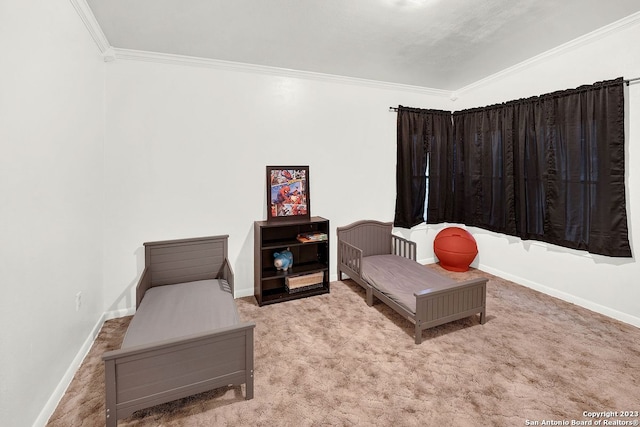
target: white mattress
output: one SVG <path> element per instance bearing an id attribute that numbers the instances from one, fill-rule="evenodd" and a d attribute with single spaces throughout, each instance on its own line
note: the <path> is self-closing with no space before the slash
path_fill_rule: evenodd
<path id="1" fill-rule="evenodd" d="M 122 344 L 122 348 L 130 347 L 205 332 L 239 323 L 239 317 L 233 296 L 229 284 L 224 280 L 214 279 L 153 287 L 146 292 L 129 326 Z"/>

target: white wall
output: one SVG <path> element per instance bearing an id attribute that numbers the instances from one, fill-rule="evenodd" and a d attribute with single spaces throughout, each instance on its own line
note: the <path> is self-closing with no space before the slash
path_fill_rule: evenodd
<path id="1" fill-rule="evenodd" d="M 621 76 L 640 76 L 640 65 L 632 43 L 639 38 L 638 16 L 602 32 L 459 91 L 455 102 L 439 94 L 353 84 L 291 75 L 124 60 L 107 64 L 106 220 L 104 278 L 106 311 L 125 310 L 132 306 L 133 288 L 143 266 L 142 241 L 221 233 L 230 234 L 230 256 L 236 272 L 237 297 L 253 294 L 253 221 L 265 219 L 265 166 L 269 164 L 310 164 L 312 214 L 330 218 L 333 238 L 335 227 L 366 218 L 392 221 L 395 199 L 395 114 L 387 112 L 389 106 L 400 104 L 418 107 L 458 110 L 526 97 Z M 640 288 L 631 283 L 640 268 L 634 259 L 607 258 L 536 242 L 527 242 L 477 229 L 473 230 L 481 250 L 475 266 L 630 323 L 640 325 Z M 627 172 L 629 229 L 633 249 L 639 246 L 633 232 L 640 222 L 637 208 L 640 186 L 634 171 L 640 162 L 640 155 L 632 150 L 640 122 L 638 84 L 629 87 Z M 443 226 L 422 226 L 395 232 L 418 242 L 420 260 L 433 262 L 432 239 Z M 331 268 L 335 276 L 335 240 L 332 244 Z"/>
<path id="2" fill-rule="evenodd" d="M 104 312 L 122 313 L 133 308 L 133 287 L 142 269 L 142 241 L 224 233 L 230 235 L 230 257 L 236 272 L 237 296 L 253 294 L 252 221 L 265 219 L 265 166 L 269 164 L 310 164 L 312 214 L 330 218 L 332 227 L 332 270 L 335 277 L 335 227 L 365 218 L 392 220 L 395 198 L 395 116 L 387 107 L 399 104 L 427 108 L 462 109 L 530 96 L 619 76 L 640 77 L 640 63 L 633 41 L 640 39 L 640 29 L 636 23 L 602 38 L 563 51 L 460 91 L 456 102 L 434 93 L 303 76 L 120 60 L 106 65 L 69 1 L 9 0 L 0 3 L 0 186 L 0 263 L 2 280 L 0 306 L 0 415 L 3 425 L 29 425 L 42 420 L 42 408 L 73 371 L 73 367 Z M 639 269 L 636 261 L 593 256 L 540 243 L 525 242 L 474 229 L 481 250 L 477 266 L 632 323 L 640 324 Z M 640 84 L 629 86 L 627 168 L 629 225 L 633 251 L 640 245 L 633 231 L 640 226 L 640 189 L 638 140 L 640 133 Z M 397 232 L 418 241 L 420 260 L 433 260 L 432 238 L 443 226 L 423 226 Z M 82 306 L 76 313 L 75 294 L 82 291 Z"/>
<path id="3" fill-rule="evenodd" d="M 392 220 L 395 202 L 396 114 L 389 112 L 389 105 L 425 105 L 443 109 L 451 102 L 446 96 L 359 84 L 348 80 L 343 82 L 290 75 L 123 60 L 107 64 L 107 143 L 105 148 L 106 198 L 104 285 L 107 311 L 122 310 L 132 306 L 134 285 L 143 267 L 143 241 L 229 233 L 230 257 L 236 276 L 236 296 L 253 295 L 253 221 L 266 219 L 266 165 L 310 165 L 311 214 L 328 218 L 335 237 L 335 227 L 363 218 Z M 332 272 L 335 277 L 335 240 L 331 245 Z"/>
<path id="4" fill-rule="evenodd" d="M 640 327 L 640 265 L 637 261 L 637 253 L 640 248 L 640 142 L 640 86 L 639 82 L 629 86 L 626 94 L 626 142 L 627 210 L 630 240 L 634 257 L 630 259 L 604 257 L 537 242 L 526 242 L 478 229 L 472 231 L 478 242 L 480 256 L 475 263 L 482 269 L 519 282 Z M 518 99 L 620 77 L 631 78 L 640 77 L 640 59 L 637 43 L 640 38 L 640 13 L 623 21 L 626 25 L 616 25 L 604 36 L 596 37 L 558 49 L 556 53 L 532 60 L 525 66 L 514 68 L 461 91 L 453 109 L 458 110 Z"/>
<path id="5" fill-rule="evenodd" d="M 51 396 L 104 312 L 102 297 L 102 236 L 104 111 L 103 107 L 104 65 L 97 49 L 68 0 L 3 0 L 0 4 L 0 185 L 0 323 L 0 424 L 7 426 L 25 426 L 33 424 Z M 75 294 L 82 291 L 81 308 L 76 312 Z"/>

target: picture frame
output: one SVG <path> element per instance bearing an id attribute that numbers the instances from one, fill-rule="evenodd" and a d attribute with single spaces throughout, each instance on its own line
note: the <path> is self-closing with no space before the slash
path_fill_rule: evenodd
<path id="1" fill-rule="evenodd" d="M 288 220 L 310 220 L 309 166 L 266 166 L 266 172 L 267 194 L 267 221 Z"/>

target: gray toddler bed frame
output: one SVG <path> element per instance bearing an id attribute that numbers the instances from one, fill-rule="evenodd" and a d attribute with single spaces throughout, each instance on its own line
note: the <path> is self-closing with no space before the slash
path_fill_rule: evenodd
<path id="1" fill-rule="evenodd" d="M 241 322 L 236 325 L 217 329 L 204 333 L 111 351 L 104 353 L 106 397 L 106 426 L 115 427 L 118 419 L 125 418 L 138 410 L 224 386 L 246 384 L 246 399 L 252 399 L 254 391 L 254 344 L 253 335 L 255 322 Z M 225 279 L 233 292 L 234 275 L 227 258 L 227 235 L 145 243 L 145 267 L 136 288 L 136 308 L 140 305 L 146 291 L 155 286 L 167 285 L 207 279 Z"/>
<path id="2" fill-rule="evenodd" d="M 393 223 L 368 220 L 363 220 L 337 229 L 338 245 L 338 260 L 337 264 L 338 280 L 342 280 L 343 272 L 366 290 L 366 303 L 371 307 L 374 302 L 374 296 L 415 325 L 415 344 L 422 343 L 422 330 L 480 313 L 480 323 L 484 325 L 486 318 L 486 278 L 479 278 L 453 284 L 449 287 L 435 291 L 427 289 L 415 293 L 416 303 L 416 313 L 412 312 L 399 304 L 364 279 L 361 273 L 362 259 L 367 256 L 393 254 L 416 261 L 416 243 L 392 234 Z"/>

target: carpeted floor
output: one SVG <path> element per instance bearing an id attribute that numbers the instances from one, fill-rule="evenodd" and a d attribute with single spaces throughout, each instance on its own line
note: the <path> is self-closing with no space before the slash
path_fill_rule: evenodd
<path id="1" fill-rule="evenodd" d="M 481 426 L 544 425 L 542 421 L 574 421 L 591 420 L 584 412 L 640 411 L 640 329 L 537 292 L 477 270 L 452 274 L 435 265 L 427 266 L 461 280 L 479 276 L 488 277 L 487 323 L 481 326 L 476 316 L 425 331 L 423 344 L 414 345 L 412 325 L 379 302 L 370 308 L 365 304 L 364 291 L 351 281 L 333 282 L 330 294 L 261 307 L 251 297 L 237 300 L 242 320 L 255 320 L 255 399 L 244 401 L 244 387 L 223 388 L 145 410 L 119 422 L 119 426 Z M 51 419 L 48 426 L 104 426 L 104 371 L 100 356 L 105 351 L 118 348 L 130 318 L 108 320 Z M 619 414 L 605 420 L 640 421 L 640 416 L 623 417 Z"/>

